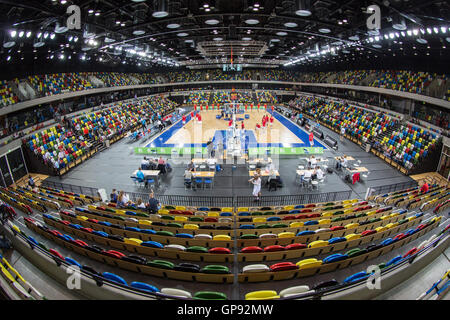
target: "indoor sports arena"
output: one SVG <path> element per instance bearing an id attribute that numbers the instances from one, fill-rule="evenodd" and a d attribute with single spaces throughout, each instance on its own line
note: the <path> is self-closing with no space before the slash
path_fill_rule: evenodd
<path id="1" fill-rule="evenodd" d="M 261 300 L 276 307 L 277 301 L 336 300 L 449 300 L 450 146 L 450 3 L 446 1 L 228 0 L 0 0 L 0 267 L 0 295 L 2 300 L 139 300 L 181 300 L 185 316 L 198 300 Z"/>

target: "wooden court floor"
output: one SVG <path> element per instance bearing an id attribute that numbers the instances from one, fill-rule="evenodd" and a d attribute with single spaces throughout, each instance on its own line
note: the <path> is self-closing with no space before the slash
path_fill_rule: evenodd
<path id="1" fill-rule="evenodd" d="M 215 118 L 221 113 L 218 111 L 201 111 L 202 122 L 199 122 L 195 119 L 190 120 L 185 126 L 175 132 L 166 142 L 168 144 L 193 144 L 204 143 L 213 138 L 217 130 L 227 130 L 229 121 Z M 303 141 L 279 121 L 275 118 L 272 125 L 265 129 L 256 129 L 256 125 L 260 124 L 262 128 L 262 117 L 267 114 L 270 118 L 270 114 L 264 110 L 253 110 L 236 116 L 239 130 L 243 121 L 246 130 L 253 132 L 258 143 L 264 143 L 301 144 Z M 245 114 L 249 115 L 250 119 L 245 119 Z"/>

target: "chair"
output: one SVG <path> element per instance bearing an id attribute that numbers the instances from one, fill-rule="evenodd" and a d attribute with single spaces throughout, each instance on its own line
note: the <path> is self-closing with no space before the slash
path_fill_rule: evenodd
<path id="1" fill-rule="evenodd" d="M 191 179 L 184 179 L 184 182 L 185 190 L 190 189 L 192 187 L 192 183 Z"/>
<path id="2" fill-rule="evenodd" d="M 360 176 L 360 180 L 361 182 L 365 182 L 370 174 L 372 172 L 367 172 L 361 175 Z"/>
<path id="3" fill-rule="evenodd" d="M 314 187 L 317 191 L 318 189 L 319 182 L 317 180 L 313 180 L 312 182 L 311 180 L 311 189 L 314 189 Z"/>
<path id="4" fill-rule="evenodd" d="M 139 185 L 141 187 L 145 185 L 145 183 L 144 179 L 142 179 L 136 178 L 137 182 Z"/>
<path id="5" fill-rule="evenodd" d="M 256 170 L 256 165 L 251 164 L 250 166 L 249 164 L 249 170 L 252 171 Z"/>
<path id="6" fill-rule="evenodd" d="M 213 186 L 213 180 L 208 178 L 205 178 L 203 181 L 203 188 L 206 188 L 207 184 L 212 190 Z"/>
<path id="7" fill-rule="evenodd" d="M 302 177 L 302 187 L 310 188 L 312 187 L 311 184 L 311 178 L 308 178 Z"/>
<path id="8" fill-rule="evenodd" d="M 151 187 L 149 188 L 154 189 L 156 188 L 156 184 L 154 179 L 150 178 L 146 180 L 147 184 L 147 187 Z"/>
<path id="9" fill-rule="evenodd" d="M 206 165 L 205 164 L 201 164 L 199 167 L 200 171 L 206 171 Z"/>
<path id="10" fill-rule="evenodd" d="M 198 188 L 200 184 L 201 187 L 203 183 L 203 179 L 201 178 L 197 178 L 194 180 L 194 184 L 195 183 Z"/>

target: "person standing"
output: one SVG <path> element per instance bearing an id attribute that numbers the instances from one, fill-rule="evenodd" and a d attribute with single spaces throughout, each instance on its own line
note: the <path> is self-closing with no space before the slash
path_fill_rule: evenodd
<path id="1" fill-rule="evenodd" d="M 345 131 L 345 127 L 343 126 L 341 126 L 340 133 L 340 141 L 344 141 Z"/>
<path id="2" fill-rule="evenodd" d="M 256 202 L 260 200 L 261 192 L 261 178 L 257 172 L 256 171 L 253 178 L 249 180 L 253 185 L 253 190 L 252 194 L 254 197 L 254 202 Z"/>
<path id="3" fill-rule="evenodd" d="M 160 210 L 160 205 L 159 201 L 155 198 L 154 199 L 154 194 L 152 191 L 149 196 L 150 196 L 147 208 L 150 214 L 154 214 L 158 213 L 159 208 Z"/>
<path id="4" fill-rule="evenodd" d="M 314 136 L 312 132 L 309 134 L 309 138 L 310 146 L 313 147 L 314 145 Z"/>

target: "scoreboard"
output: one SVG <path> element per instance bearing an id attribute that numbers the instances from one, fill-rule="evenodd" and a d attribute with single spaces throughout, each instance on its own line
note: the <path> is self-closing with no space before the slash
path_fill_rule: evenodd
<path id="1" fill-rule="evenodd" d="M 242 64 L 223 64 L 223 71 L 226 72 L 241 72 L 242 70 Z"/>

